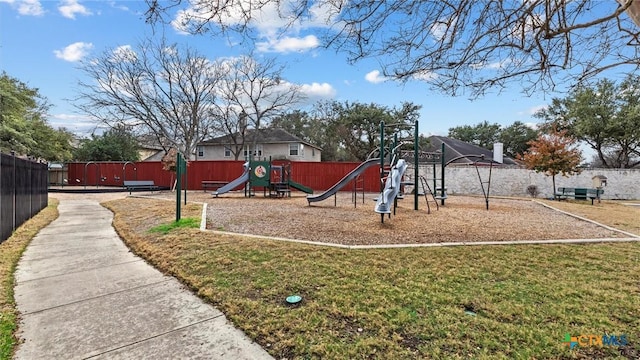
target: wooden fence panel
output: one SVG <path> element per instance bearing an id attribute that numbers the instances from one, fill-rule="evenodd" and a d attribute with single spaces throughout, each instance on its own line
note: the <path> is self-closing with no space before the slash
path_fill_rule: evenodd
<path id="1" fill-rule="evenodd" d="M 122 186 L 124 180 L 153 180 L 156 185 L 172 187 L 175 181 L 175 173 L 162 169 L 162 162 L 137 162 L 133 163 L 111 162 L 68 163 L 68 185 L 97 186 Z M 291 162 L 291 172 L 292 180 L 313 189 L 317 192 L 327 190 L 360 164 L 356 162 Z M 237 178 L 242 174 L 244 161 L 190 161 L 187 168 L 187 187 L 191 190 L 202 190 L 201 184 L 202 180 L 209 180 L 229 182 Z M 365 171 L 362 176 L 364 188 L 366 192 L 376 192 L 380 191 L 379 167 L 373 166 Z M 354 181 L 341 190 L 346 191 L 352 191 L 354 187 Z"/>

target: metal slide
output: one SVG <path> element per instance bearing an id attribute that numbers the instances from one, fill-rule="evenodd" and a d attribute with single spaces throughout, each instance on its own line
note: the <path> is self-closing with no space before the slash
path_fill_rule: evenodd
<path id="1" fill-rule="evenodd" d="M 393 166 L 390 174 L 387 178 L 383 192 L 381 194 L 376 201 L 375 212 L 383 214 L 390 214 L 395 199 L 399 193 L 402 177 L 405 171 L 408 166 L 404 160 L 400 159 L 395 166 Z"/>
<path id="2" fill-rule="evenodd" d="M 313 194 L 313 189 L 303 185 L 290 180 L 288 183 L 289 186 L 300 191 L 310 194 Z"/>
<path id="3" fill-rule="evenodd" d="M 242 175 L 228 184 L 220 188 L 216 191 L 211 194 L 217 196 L 228 192 L 241 185 L 245 183 L 249 180 L 250 170 L 249 162 L 245 162 L 243 165 L 244 171 Z"/>
<path id="4" fill-rule="evenodd" d="M 374 158 L 365 161 L 359 165 L 353 170 L 343 177 L 340 181 L 324 192 L 318 195 L 311 195 L 307 196 L 308 203 L 321 201 L 326 199 L 334 194 L 345 186 L 351 181 L 370 167 L 380 164 L 380 158 Z"/>

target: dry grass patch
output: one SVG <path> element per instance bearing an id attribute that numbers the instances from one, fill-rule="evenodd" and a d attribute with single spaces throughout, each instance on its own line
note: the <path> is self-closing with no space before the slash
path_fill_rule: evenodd
<path id="1" fill-rule="evenodd" d="M 210 233 L 186 228 L 172 229 L 166 235 L 147 231 L 158 223 L 174 221 L 175 203 L 143 199 L 128 199 L 106 203 L 115 214 L 114 225 L 130 247 L 167 273 L 174 274 L 203 298 L 219 307 L 233 322 L 277 358 L 316 358 L 321 359 L 371 358 L 390 359 L 429 358 L 521 359 L 636 358 L 640 356 L 640 318 L 637 305 L 640 301 L 640 243 L 574 245 L 467 247 L 365 250 L 347 250 Z M 586 348 L 569 349 L 562 344 L 565 334 L 601 334 L 627 334 L 630 344 L 624 347 Z M 300 294 L 304 299 L 300 306 L 290 307 L 283 300 L 290 294 Z M 194 205 L 184 212 L 191 218 L 200 206 Z M 462 231 L 473 231 L 462 223 Z"/>
<path id="2" fill-rule="evenodd" d="M 26 247 L 32 239 L 39 231 L 58 217 L 57 207 L 58 201 L 54 199 L 49 199 L 49 205 L 35 216 L 23 224 L 14 232 L 10 238 L 0 244 L 0 359 L 10 359 L 13 353 L 16 342 L 14 335 L 17 325 L 17 315 L 14 297 L 14 273 L 18 262 Z"/>
<path id="3" fill-rule="evenodd" d="M 597 200 L 593 205 L 588 201 L 558 201 L 542 200 L 542 202 L 561 210 L 585 217 L 603 224 L 617 228 L 640 236 L 640 206 L 630 206 L 618 201 L 604 200 L 598 204 Z"/>

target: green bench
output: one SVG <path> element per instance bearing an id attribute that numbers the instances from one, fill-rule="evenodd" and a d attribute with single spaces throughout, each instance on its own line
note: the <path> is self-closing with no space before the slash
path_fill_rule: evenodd
<path id="1" fill-rule="evenodd" d="M 577 200 L 587 200 L 587 198 L 591 199 L 591 203 L 593 204 L 596 198 L 599 202 L 601 196 L 604 192 L 604 189 L 582 188 L 575 188 L 559 187 L 555 193 L 555 197 L 560 200 L 565 200 L 571 197 Z"/>

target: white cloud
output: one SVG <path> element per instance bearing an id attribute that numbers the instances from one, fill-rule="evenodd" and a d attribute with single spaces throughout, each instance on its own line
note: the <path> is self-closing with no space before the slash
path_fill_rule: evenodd
<path id="1" fill-rule="evenodd" d="M 73 114 L 54 114 L 47 118 L 51 126 L 55 128 L 65 128 L 78 136 L 85 136 L 90 133 L 94 132 L 99 123 L 98 120 L 90 116 Z"/>
<path id="2" fill-rule="evenodd" d="M 130 9 L 126 6 L 121 3 L 119 3 L 115 1 L 110 1 L 109 4 L 113 8 L 125 11 L 129 11 Z"/>
<path id="3" fill-rule="evenodd" d="M 77 42 L 67 46 L 61 50 L 54 50 L 55 57 L 71 62 L 76 62 L 82 60 L 88 53 L 93 47 L 92 43 Z"/>
<path id="4" fill-rule="evenodd" d="M 300 51 L 318 47 L 318 39 L 314 36 L 307 36 L 300 39 L 298 35 L 301 30 L 313 28 L 326 28 L 332 26 L 340 27 L 344 26 L 337 20 L 349 0 L 315 1 L 308 7 L 305 16 L 299 16 L 297 12 L 299 4 L 298 0 L 267 1 L 261 0 L 235 0 L 226 2 L 223 9 L 217 9 L 219 2 L 215 1 L 191 0 L 187 8 L 178 10 L 171 24 L 178 33 L 188 34 L 190 29 L 198 29 L 202 26 L 217 24 L 224 27 L 245 26 L 257 30 L 258 40 L 265 40 L 258 44 L 263 51 L 282 52 Z"/>
<path id="5" fill-rule="evenodd" d="M 457 23 L 457 17 L 453 17 L 448 19 L 442 19 L 432 25 L 430 29 L 430 33 L 433 38 L 438 42 L 446 42 L 450 41 Z"/>
<path id="6" fill-rule="evenodd" d="M 313 35 L 308 35 L 302 38 L 294 37 L 273 38 L 263 42 L 258 42 L 256 45 L 259 52 L 276 52 L 280 53 L 301 52 L 318 47 L 319 45 L 319 41 L 317 37 Z"/>
<path id="7" fill-rule="evenodd" d="M 184 32 L 188 27 L 201 25 L 204 19 L 210 19 L 215 23 L 225 26 L 241 25 L 247 23 L 251 27 L 258 29 L 262 35 L 273 35 L 281 30 L 287 28 L 295 32 L 307 28 L 327 27 L 332 25 L 337 19 L 348 0 L 318 1 L 309 6 L 306 16 L 297 16 L 298 4 L 293 0 L 272 1 L 268 2 L 261 0 L 235 0 L 226 3 L 224 9 L 217 9 L 220 3 L 209 1 L 189 1 L 189 7 L 178 11 L 172 24 L 174 28 L 180 32 Z"/>
<path id="8" fill-rule="evenodd" d="M 132 61 L 137 59 L 137 56 L 136 52 L 132 49 L 131 45 L 122 45 L 113 50 L 112 55 L 112 60 L 117 61 Z M 166 52 L 169 49 L 165 49 Z"/>
<path id="9" fill-rule="evenodd" d="M 414 80 L 424 81 L 428 81 L 436 79 L 438 75 L 439 74 L 424 70 L 411 75 Z"/>
<path id="10" fill-rule="evenodd" d="M 72 19 L 75 19 L 75 15 L 78 14 L 87 16 L 92 14 L 87 8 L 79 3 L 78 0 L 64 0 L 58 8 L 59 12 L 65 17 Z"/>
<path id="11" fill-rule="evenodd" d="M 525 112 L 526 115 L 530 115 L 531 116 L 538 112 L 539 111 L 544 109 L 548 106 L 545 104 L 541 104 L 543 105 L 537 105 L 530 108 Z"/>
<path id="12" fill-rule="evenodd" d="M 313 82 L 315 83 L 301 85 L 301 92 L 309 98 L 332 98 L 336 95 L 336 91 L 330 84 L 326 83 L 319 83 Z"/>
<path id="13" fill-rule="evenodd" d="M 499 70 L 504 68 L 510 65 L 513 61 L 513 60 L 509 58 L 504 60 L 496 61 L 491 63 L 483 62 L 472 64 L 470 66 L 472 69 L 477 70 L 489 69 L 492 70 Z"/>
<path id="14" fill-rule="evenodd" d="M 389 80 L 389 78 L 381 75 L 380 71 L 378 70 L 373 70 L 365 75 L 365 78 L 368 82 L 376 84 L 379 83 Z"/>
<path id="15" fill-rule="evenodd" d="M 10 4 L 13 8 L 17 9 L 17 10 L 20 15 L 33 16 L 42 16 L 45 12 L 41 5 L 40 0 L 0 0 L 0 2 L 4 2 Z"/>

